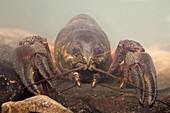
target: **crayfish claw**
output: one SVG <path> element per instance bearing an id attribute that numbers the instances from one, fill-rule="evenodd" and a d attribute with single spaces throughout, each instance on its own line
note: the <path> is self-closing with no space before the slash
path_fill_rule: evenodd
<path id="1" fill-rule="evenodd" d="M 30 61 L 31 57 L 32 53 L 33 55 L 33 50 L 30 46 L 24 45 L 25 46 L 21 46 L 17 48 L 16 49 L 14 52 L 13 57 L 14 55 L 14 59 L 13 62 L 14 68 L 16 72 L 20 78 L 23 83 L 25 87 L 27 87 L 28 90 L 35 95 L 38 95 L 40 92 L 37 86 L 36 85 L 32 85 L 35 83 L 33 79 L 34 73 L 33 74 L 33 69 L 31 65 L 32 65 Z"/>
<path id="2" fill-rule="evenodd" d="M 132 73 L 133 82 L 137 85 L 136 88 L 137 93 L 140 104 L 143 105 L 145 100 L 146 95 L 147 96 L 148 104 L 151 108 L 155 102 L 157 95 L 157 80 L 156 71 L 154 65 L 154 64 L 151 57 L 148 53 L 144 52 L 135 53 L 131 52 L 129 52 L 126 56 L 125 64 L 128 66 Z"/>
<path id="3" fill-rule="evenodd" d="M 39 95 L 40 93 L 40 92 L 36 84 L 35 85 L 34 75 L 35 77 L 34 71 L 38 70 L 39 73 L 38 76 L 42 76 L 41 78 L 47 79 L 48 78 L 54 76 L 53 72 L 54 68 L 52 63 L 52 59 L 50 53 L 48 44 L 46 38 L 43 38 L 39 36 L 31 36 L 25 38 L 19 43 L 19 47 L 16 48 L 13 54 L 13 58 L 14 58 L 13 62 L 14 68 L 16 72 L 20 78 L 25 87 L 32 93 L 35 95 Z M 54 80 L 49 79 L 47 82 L 52 88 L 53 86 Z"/>

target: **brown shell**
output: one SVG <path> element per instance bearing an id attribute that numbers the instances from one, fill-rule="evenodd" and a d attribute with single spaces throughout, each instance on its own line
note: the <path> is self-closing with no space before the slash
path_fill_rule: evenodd
<path id="1" fill-rule="evenodd" d="M 100 43 L 105 46 L 103 47 L 105 48 L 104 52 L 110 51 L 110 44 L 108 38 L 101 28 L 92 17 L 89 16 L 84 14 L 80 14 L 72 18 L 69 22 L 59 33 L 56 39 L 55 44 L 55 50 L 54 48 L 55 54 L 55 58 L 57 65 L 62 72 L 62 66 L 66 65 L 65 64 L 60 62 L 62 60 L 62 61 L 66 59 L 60 59 L 59 56 L 59 55 L 64 54 L 62 50 L 69 42 L 74 41 L 75 36 L 76 38 L 76 40 L 89 40 L 85 37 L 90 37 L 94 39 L 97 42 L 95 43 Z M 111 56 L 107 56 L 107 66 L 105 64 L 105 68 L 106 68 L 110 63 Z M 102 66 L 101 68 L 103 68 Z M 83 37 L 85 38 L 82 38 Z"/>

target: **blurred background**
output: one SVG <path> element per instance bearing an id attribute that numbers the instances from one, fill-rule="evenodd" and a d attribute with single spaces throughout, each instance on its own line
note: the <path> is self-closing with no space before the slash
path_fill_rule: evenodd
<path id="1" fill-rule="evenodd" d="M 17 44 L 19 39 L 33 34 L 48 38 L 49 42 L 53 44 L 56 37 L 58 33 L 67 23 L 72 17 L 78 14 L 84 13 L 89 15 L 93 17 L 106 33 L 111 43 L 112 47 L 116 48 L 119 41 L 123 39 L 132 39 L 137 41 L 141 43 L 151 55 L 155 63 L 157 69 L 158 77 L 158 82 L 159 88 L 170 86 L 170 36 L 170 0 L 43 0 L 0 0 L 0 42 L 8 45 Z"/>

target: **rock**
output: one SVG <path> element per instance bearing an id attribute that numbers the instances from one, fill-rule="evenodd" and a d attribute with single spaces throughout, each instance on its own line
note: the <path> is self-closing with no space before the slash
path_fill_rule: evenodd
<path id="1" fill-rule="evenodd" d="M 1 46 L 2 44 L 6 45 L 10 45 L 9 46 L 14 48 L 17 47 L 20 40 L 28 36 L 30 36 L 34 34 L 27 31 L 19 29 L 9 28 L 0 28 L 0 42 Z"/>
<path id="2" fill-rule="evenodd" d="M 47 96 L 43 95 L 37 95 L 39 96 L 34 96 L 26 99 L 22 101 L 12 102 L 7 102 L 2 104 L 2 113 L 28 113 L 32 112 L 45 113 L 74 113 L 72 112 L 68 109 L 64 107 L 60 104 L 53 100 Z"/>

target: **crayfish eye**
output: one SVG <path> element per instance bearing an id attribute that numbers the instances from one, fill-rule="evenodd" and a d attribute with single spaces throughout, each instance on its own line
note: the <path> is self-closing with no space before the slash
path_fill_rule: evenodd
<path id="1" fill-rule="evenodd" d="M 79 51 L 79 49 L 77 48 L 72 48 L 72 53 L 75 55 L 77 55 Z"/>
<path id="2" fill-rule="evenodd" d="M 99 48 L 95 49 L 95 51 L 96 54 L 101 54 L 102 52 L 103 51 Z"/>

